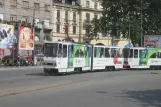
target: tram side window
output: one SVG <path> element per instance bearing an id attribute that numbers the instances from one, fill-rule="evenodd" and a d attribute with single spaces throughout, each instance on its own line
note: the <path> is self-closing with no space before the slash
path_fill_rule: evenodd
<path id="1" fill-rule="evenodd" d="M 120 59 L 121 58 L 123 54 L 123 50 L 122 49 L 118 49 L 117 51 L 117 55 Z"/>
<path id="2" fill-rule="evenodd" d="M 79 58 L 80 52 L 80 50 L 78 48 L 75 54 L 75 57 L 78 58 Z"/>
<path id="3" fill-rule="evenodd" d="M 91 57 L 91 47 L 88 47 L 89 50 L 87 54 L 89 54 L 89 57 Z"/>
<path id="4" fill-rule="evenodd" d="M 134 58 L 138 58 L 138 50 L 134 50 Z"/>
<path id="5" fill-rule="evenodd" d="M 79 53 L 81 58 L 85 57 L 84 56 L 84 52 L 83 54 L 84 49 L 83 47 L 83 49 L 79 49 Z"/>
<path id="6" fill-rule="evenodd" d="M 157 56 L 155 52 L 154 54 L 152 54 L 150 58 L 157 58 L 155 57 Z"/>
<path id="7" fill-rule="evenodd" d="M 62 57 L 63 51 L 62 44 L 59 44 L 58 55 L 58 57 Z"/>
<path id="8" fill-rule="evenodd" d="M 101 49 L 100 52 L 100 57 L 104 57 L 104 48 L 99 48 Z"/>
<path id="9" fill-rule="evenodd" d="M 94 57 L 98 56 L 97 55 L 97 47 L 95 47 L 94 50 Z"/>
<path id="10" fill-rule="evenodd" d="M 67 45 L 63 45 L 63 57 L 67 57 Z"/>
<path id="11" fill-rule="evenodd" d="M 73 48 L 74 48 L 73 45 L 68 45 L 68 55 L 71 59 L 72 58 Z"/>
<path id="12" fill-rule="evenodd" d="M 111 57 L 110 56 L 109 48 L 105 48 L 105 57 L 107 58 Z"/>
<path id="13" fill-rule="evenodd" d="M 161 58 L 161 53 L 159 51 L 157 54 L 157 58 Z"/>
<path id="14" fill-rule="evenodd" d="M 129 58 L 133 58 L 133 49 L 130 49 L 130 53 Z"/>
<path id="15" fill-rule="evenodd" d="M 118 54 L 115 53 L 117 53 L 115 48 L 111 48 L 111 57 L 113 57 Z"/>

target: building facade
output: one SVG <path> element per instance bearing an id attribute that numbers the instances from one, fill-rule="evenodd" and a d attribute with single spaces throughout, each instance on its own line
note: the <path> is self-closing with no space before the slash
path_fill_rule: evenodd
<path id="1" fill-rule="evenodd" d="M 67 34 L 76 42 L 82 42 L 89 41 L 93 44 L 100 42 L 104 43 L 106 45 L 113 45 L 111 41 L 113 40 L 109 37 L 104 37 L 100 35 L 98 40 L 89 40 L 86 36 L 86 29 L 85 24 L 89 23 L 91 22 L 93 18 L 95 18 L 99 19 L 101 16 L 101 12 L 102 8 L 101 4 L 99 0 L 44 0 L 0 0 L 0 18 L 5 22 L 9 21 L 13 22 L 17 22 L 26 23 L 28 24 L 25 26 L 30 26 L 34 25 L 35 29 L 35 52 L 40 54 L 42 46 L 44 40 L 54 40 L 52 41 L 62 40 L 66 38 Z M 125 44 L 129 42 L 125 39 L 119 38 L 114 38 L 113 43 L 122 46 L 122 44 Z M 64 32 L 66 28 L 68 28 L 68 32 Z"/>
<path id="2" fill-rule="evenodd" d="M 54 28 L 52 34 L 52 39 L 55 41 L 59 40 L 63 40 L 63 39 L 67 38 L 67 36 L 71 37 L 75 42 L 78 42 L 78 38 L 80 34 L 79 26 L 80 18 L 79 20 L 80 12 L 80 7 L 75 0 L 53 0 L 53 10 L 52 8 L 53 14 L 52 12 L 53 18 Z M 69 30 L 66 30 L 67 29 Z"/>
<path id="3" fill-rule="evenodd" d="M 103 35 L 99 35 L 99 39 L 97 40 L 90 40 L 90 39 L 86 37 L 87 32 L 86 31 L 86 24 L 90 24 L 94 17 L 95 18 L 99 19 L 101 17 L 101 13 L 102 9 L 101 2 L 98 0 L 53 0 L 53 15 L 54 27 L 52 35 L 52 39 L 57 41 L 58 40 L 62 40 L 67 37 L 64 29 L 66 24 L 69 26 L 69 32 L 68 32 L 70 37 L 73 38 L 74 41 L 79 42 L 83 42 L 88 41 L 93 44 L 100 43 L 100 42 L 106 45 L 114 45 L 123 46 L 123 45 L 128 43 L 128 40 L 120 37 L 117 37 L 112 40 L 112 38 L 110 37 L 104 37 Z"/>
<path id="4" fill-rule="evenodd" d="M 21 23 L 23 26 L 32 27 L 30 28 L 35 27 L 35 53 L 41 53 L 42 43 L 44 39 L 51 40 L 50 36 L 53 29 L 52 18 L 51 10 L 52 6 L 52 0 L 15 0 L 0 0 L 0 20 L 3 20 L 3 23 L 11 24 L 15 26 L 15 32 L 17 36 L 18 34 L 18 23 Z"/>

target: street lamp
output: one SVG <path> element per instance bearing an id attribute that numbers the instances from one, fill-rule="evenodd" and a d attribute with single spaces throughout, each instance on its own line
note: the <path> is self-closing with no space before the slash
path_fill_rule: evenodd
<path id="1" fill-rule="evenodd" d="M 130 31 L 130 13 L 128 13 L 129 19 L 129 39 L 128 43 L 129 41 L 129 47 L 130 45 L 130 36 L 131 38 Z"/>
<path id="2" fill-rule="evenodd" d="M 141 1 L 141 46 L 142 48 L 143 39 L 142 41 L 143 37 L 143 33 L 142 22 L 142 0 Z"/>

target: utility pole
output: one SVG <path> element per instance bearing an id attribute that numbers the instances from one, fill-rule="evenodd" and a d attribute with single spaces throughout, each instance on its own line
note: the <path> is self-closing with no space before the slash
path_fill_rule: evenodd
<path id="1" fill-rule="evenodd" d="M 83 7 L 79 6 L 79 36 L 78 41 L 81 42 L 82 29 L 82 8 Z"/>
<path id="2" fill-rule="evenodd" d="M 142 41 L 143 37 L 143 33 L 142 20 L 142 0 L 141 1 L 141 46 L 142 48 L 143 39 Z"/>
<path id="3" fill-rule="evenodd" d="M 129 42 L 128 40 L 129 44 L 129 48 L 130 46 L 130 36 L 131 38 L 130 31 L 130 13 L 129 15 Z"/>
<path id="4" fill-rule="evenodd" d="M 32 37 L 33 41 L 33 44 L 34 42 L 32 53 L 33 64 L 34 66 L 34 57 L 35 51 L 34 53 L 35 43 L 35 39 L 33 38 L 35 38 L 34 34 L 35 30 L 35 10 L 36 10 L 34 6 L 33 13 L 33 20 L 32 31 L 33 39 Z"/>

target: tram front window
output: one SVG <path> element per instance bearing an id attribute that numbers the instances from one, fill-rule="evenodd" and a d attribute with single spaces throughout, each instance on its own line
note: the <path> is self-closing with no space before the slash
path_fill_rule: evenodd
<path id="1" fill-rule="evenodd" d="M 57 56 L 58 44 L 56 43 L 45 43 L 44 56 L 51 57 L 56 57 Z"/>

